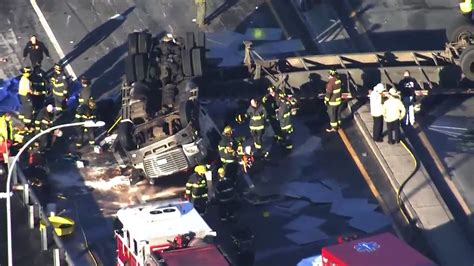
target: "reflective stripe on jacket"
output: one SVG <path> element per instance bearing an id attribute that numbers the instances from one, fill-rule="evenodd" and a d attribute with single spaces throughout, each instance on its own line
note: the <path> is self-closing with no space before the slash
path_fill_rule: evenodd
<path id="1" fill-rule="evenodd" d="M 186 184 L 186 188 L 185 193 L 193 199 L 200 198 L 206 198 L 208 197 L 207 192 L 208 194 L 207 181 L 205 177 L 206 176 L 201 176 L 196 173 L 193 173 Z"/>
<path id="2" fill-rule="evenodd" d="M 342 96 L 341 85 L 341 80 L 335 77 L 331 77 L 328 81 L 326 85 L 326 90 L 325 101 L 327 101 L 329 105 L 334 106 L 340 105 L 342 103 L 341 94 Z"/>
<path id="3" fill-rule="evenodd" d="M 384 120 L 387 122 L 392 122 L 398 120 L 402 120 L 406 114 L 406 110 L 403 104 L 400 99 L 396 98 L 388 98 L 383 105 L 383 112 Z"/>
<path id="4" fill-rule="evenodd" d="M 292 131 L 293 127 L 291 123 L 291 106 L 289 102 L 287 101 L 283 101 L 279 103 L 278 116 L 278 121 L 279 119 L 281 129 L 290 132 Z"/>
<path id="5" fill-rule="evenodd" d="M 218 201 L 221 202 L 227 202 L 233 200 L 235 197 L 234 183 L 229 179 L 225 177 L 221 177 L 223 178 L 219 178 L 216 188 L 215 194 Z"/>
<path id="6" fill-rule="evenodd" d="M 247 110 L 246 115 L 248 116 L 250 120 L 249 125 L 250 130 L 264 130 L 265 126 L 265 121 L 267 117 L 266 111 L 265 110 L 262 105 L 260 105 L 256 107 L 258 108 L 253 108 L 251 105 Z"/>

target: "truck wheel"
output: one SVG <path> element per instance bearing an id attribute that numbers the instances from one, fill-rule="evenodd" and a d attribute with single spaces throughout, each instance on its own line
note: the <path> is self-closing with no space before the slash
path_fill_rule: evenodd
<path id="1" fill-rule="evenodd" d="M 206 40 L 205 33 L 201 31 L 195 33 L 196 43 L 196 47 L 203 48 L 205 49 L 206 47 Z"/>
<path id="2" fill-rule="evenodd" d="M 138 54 L 137 56 L 136 54 L 134 59 L 135 65 L 135 70 L 136 80 L 139 81 L 143 81 L 147 78 L 148 68 L 148 59 L 146 54 Z"/>
<path id="3" fill-rule="evenodd" d="M 139 33 L 137 32 L 133 32 L 135 33 L 130 33 L 128 36 L 128 54 L 130 55 L 134 55 L 139 53 L 138 46 L 138 39 Z"/>
<path id="4" fill-rule="evenodd" d="M 460 66 L 463 73 L 469 80 L 474 81 L 474 46 L 470 46 L 464 50 L 461 56 L 461 59 Z"/>
<path id="5" fill-rule="evenodd" d="M 202 48 L 194 48 L 192 51 L 192 60 L 193 70 L 194 76 L 201 76 L 203 75 L 204 49 Z"/>
<path id="6" fill-rule="evenodd" d="M 452 27 L 446 29 L 446 33 L 448 41 L 451 42 L 457 42 L 468 39 L 473 37 L 474 31 L 474 25 L 470 22 L 464 18 L 460 17 Z"/>
<path id="7" fill-rule="evenodd" d="M 195 47 L 194 38 L 194 33 L 192 32 L 186 32 L 185 37 L 185 50 L 191 51 L 190 50 Z"/>
<path id="8" fill-rule="evenodd" d="M 135 70 L 134 56 L 132 55 L 128 55 L 125 60 L 125 68 L 126 80 L 128 83 L 132 83 L 136 81 Z"/>
<path id="9" fill-rule="evenodd" d="M 141 54 L 147 54 L 151 49 L 151 44 L 152 40 L 151 35 L 150 33 L 142 32 L 141 31 L 138 35 L 138 52 Z"/>
<path id="10" fill-rule="evenodd" d="M 127 151 L 133 150 L 137 148 L 137 145 L 134 139 L 133 134 L 133 129 L 134 125 L 130 122 L 124 122 L 120 123 L 117 130 L 118 130 L 117 135 L 118 140 L 121 147 Z"/>
<path id="11" fill-rule="evenodd" d="M 189 77 L 193 76 L 193 72 L 192 70 L 193 68 L 191 59 L 191 55 L 189 50 L 183 49 L 182 52 L 182 65 L 183 73 L 185 77 Z"/>
<path id="12" fill-rule="evenodd" d="M 179 108 L 179 112 L 181 124 L 184 128 L 186 126 L 190 123 L 188 122 L 193 122 L 194 126 L 194 127 L 198 128 L 199 127 L 198 122 L 199 122 L 199 118 L 198 107 L 194 101 L 189 100 L 185 102 L 181 102 Z"/>

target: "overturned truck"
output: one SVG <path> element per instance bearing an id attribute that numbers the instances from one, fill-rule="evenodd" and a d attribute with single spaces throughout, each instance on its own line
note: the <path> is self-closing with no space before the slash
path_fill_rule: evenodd
<path id="1" fill-rule="evenodd" d="M 201 107 L 198 100 L 199 94 L 198 81 L 202 73 L 204 58 L 204 33 L 193 34 L 188 32 L 185 39 L 177 40 L 170 34 L 161 39 L 155 39 L 147 32 L 135 32 L 128 35 L 128 55 L 125 62 L 126 76 L 121 89 L 121 116 L 117 121 L 114 134 L 115 139 L 111 147 L 117 161 L 122 165 L 132 166 L 132 181 L 145 177 L 152 183 L 161 177 L 171 175 L 185 171 L 206 160 L 209 142 L 205 134 L 211 127 L 206 111 Z"/>

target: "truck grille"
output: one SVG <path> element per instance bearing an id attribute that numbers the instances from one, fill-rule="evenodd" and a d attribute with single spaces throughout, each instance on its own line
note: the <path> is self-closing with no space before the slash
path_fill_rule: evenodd
<path id="1" fill-rule="evenodd" d="M 149 158 L 144 159 L 144 169 L 148 177 L 153 178 L 169 175 L 184 170 L 188 168 L 188 163 L 186 157 L 181 149 L 175 149 L 163 154 L 160 154 L 155 157 Z"/>

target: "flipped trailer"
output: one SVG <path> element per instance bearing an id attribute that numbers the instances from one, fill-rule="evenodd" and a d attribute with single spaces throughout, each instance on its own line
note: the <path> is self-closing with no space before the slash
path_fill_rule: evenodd
<path id="1" fill-rule="evenodd" d="M 417 79 L 422 90 L 417 92 L 417 96 L 466 94 L 470 95 L 474 93 L 471 81 L 474 81 L 474 26 L 464 19 L 451 30 L 447 31 L 449 43 L 446 43 L 444 50 L 417 51 L 396 51 L 319 55 L 311 55 L 274 59 L 265 59 L 252 49 L 251 43 L 246 42 L 245 61 L 246 66 L 239 66 L 229 69 L 217 69 L 214 76 L 218 77 L 213 84 L 201 89 L 200 94 L 204 97 L 215 97 L 247 99 L 263 92 L 262 88 L 271 84 L 283 87 L 294 93 L 298 100 L 322 99 L 328 70 L 333 69 L 337 70 L 343 83 L 343 89 L 347 90 L 343 98 L 367 98 L 367 91 L 381 81 L 389 87 L 397 87 L 398 81 L 402 79 L 404 70 L 410 71 L 412 76 Z M 240 73 L 240 77 L 236 77 L 235 73 Z M 213 90 L 217 87 L 219 91 Z"/>
<path id="2" fill-rule="evenodd" d="M 184 266 L 188 265 L 203 266 L 230 266 L 229 262 L 218 247 L 212 242 L 216 234 L 206 223 L 189 201 L 173 200 L 160 201 L 126 208 L 118 210 L 114 233 L 117 245 L 117 266 L 149 266 Z"/>

